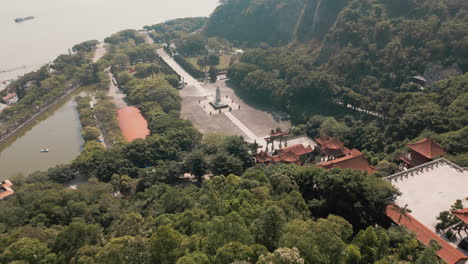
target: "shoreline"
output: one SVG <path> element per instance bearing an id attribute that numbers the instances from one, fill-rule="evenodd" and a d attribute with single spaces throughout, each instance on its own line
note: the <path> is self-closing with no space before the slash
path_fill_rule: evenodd
<path id="1" fill-rule="evenodd" d="M 60 102 L 75 91 L 80 87 L 82 87 L 80 85 L 76 85 L 76 86 L 68 90 L 61 96 L 32 116 L 24 122 L 19 125 L 12 130 L 12 131 L 7 133 L 7 134 L 0 136 L 0 146 L 11 137 L 13 136 L 23 128 L 27 126 L 29 124 L 34 121 L 47 111 Z"/>

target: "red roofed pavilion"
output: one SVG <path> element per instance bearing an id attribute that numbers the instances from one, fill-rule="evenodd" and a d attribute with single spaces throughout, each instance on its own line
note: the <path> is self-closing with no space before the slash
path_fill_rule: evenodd
<path id="1" fill-rule="evenodd" d="M 131 107 L 127 107 L 119 109 L 117 113 L 119 124 L 119 126 L 124 137 L 127 142 L 131 142 L 137 139 L 145 139 L 150 133 L 147 122 L 141 113 L 139 109 L 133 106 L 129 106 Z"/>
<path id="2" fill-rule="evenodd" d="M 362 172 L 366 172 L 370 174 L 378 171 L 370 165 L 363 153 L 356 149 L 351 149 L 346 156 L 336 159 L 325 162 L 319 163 L 318 166 L 327 169 L 339 168 L 344 169 L 351 169 L 358 170 Z"/>
<path id="3" fill-rule="evenodd" d="M 431 161 L 435 158 L 445 155 L 445 150 L 433 140 L 429 138 L 426 138 L 418 142 L 406 145 L 409 149 L 409 153 L 399 159 L 404 162 L 403 167 L 407 169 L 418 166 Z"/>
<path id="4" fill-rule="evenodd" d="M 319 137 L 314 139 L 318 143 L 318 147 L 320 151 L 326 158 L 325 157 L 326 160 L 335 159 L 348 155 L 351 151 L 347 148 L 344 145 L 338 138 L 325 136 L 324 136 Z"/>
<path id="5" fill-rule="evenodd" d="M 441 248 L 436 254 L 442 259 L 449 264 L 460 264 L 468 262 L 468 257 L 445 240 L 440 237 L 415 218 L 409 213 L 402 213 L 400 209 L 397 205 L 389 205 L 386 210 L 386 215 L 394 222 L 401 226 L 403 226 L 416 234 L 416 238 L 424 245 L 429 246 L 431 241 L 434 240 L 438 242 Z"/>

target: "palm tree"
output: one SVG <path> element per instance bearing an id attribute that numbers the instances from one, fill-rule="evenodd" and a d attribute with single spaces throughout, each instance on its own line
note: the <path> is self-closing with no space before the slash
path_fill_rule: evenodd
<path id="1" fill-rule="evenodd" d="M 398 224 L 399 224 L 403 216 L 407 219 L 409 219 L 408 215 L 407 214 L 407 213 L 411 213 L 412 212 L 408 207 L 407 209 L 408 205 L 407 203 L 403 208 L 399 207 L 396 207 L 396 211 L 397 209 L 399 214 Z"/>

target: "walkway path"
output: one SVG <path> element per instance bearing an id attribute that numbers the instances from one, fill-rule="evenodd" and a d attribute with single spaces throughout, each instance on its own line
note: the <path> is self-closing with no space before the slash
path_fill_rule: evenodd
<path id="1" fill-rule="evenodd" d="M 128 105 L 126 101 L 125 100 L 126 96 L 117 86 L 113 75 L 110 71 L 109 69 L 106 69 L 107 72 L 110 80 L 108 95 L 109 96 L 113 98 L 113 101 L 116 105 L 118 109 L 128 107 Z"/>
<path id="2" fill-rule="evenodd" d="M 225 116 L 229 118 L 239 129 L 248 136 L 250 142 L 258 141 L 259 139 L 253 132 L 238 119 L 230 112 L 224 112 Z"/>
<path id="3" fill-rule="evenodd" d="M 104 42 L 100 42 L 96 47 L 93 58 L 92 57 L 92 62 L 95 63 L 105 55 L 106 51 L 106 44 Z"/>
<path id="4" fill-rule="evenodd" d="M 182 77 L 189 87 L 190 86 L 194 86 L 198 92 L 198 96 L 207 96 L 206 90 L 201 86 L 199 82 L 183 69 L 177 62 L 164 51 L 164 49 L 157 49 L 157 53 L 170 67 Z"/>
<path id="5" fill-rule="evenodd" d="M 158 49 L 157 53 L 175 72 L 184 78 L 188 85 L 180 93 L 183 99 L 182 116 L 191 120 L 194 125 L 201 131 L 209 132 L 213 131 L 230 134 L 243 135 L 248 142 L 256 142 L 260 144 L 266 144 L 263 138 L 270 130 L 279 127 L 286 129 L 290 126 L 273 120 L 271 114 L 244 103 L 236 96 L 234 91 L 226 85 L 225 81 L 220 81 L 215 84 L 208 84 L 203 86 L 195 79 L 178 65 L 163 49 Z M 237 101 L 239 105 L 242 104 L 242 108 L 237 109 L 232 112 L 225 112 L 221 115 L 217 115 L 209 116 L 199 102 L 206 100 L 214 95 L 217 85 L 221 88 L 223 96 L 227 96 Z"/>

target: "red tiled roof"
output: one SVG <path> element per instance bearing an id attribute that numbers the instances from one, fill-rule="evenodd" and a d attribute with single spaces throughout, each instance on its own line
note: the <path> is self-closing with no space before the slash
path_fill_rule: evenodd
<path id="1" fill-rule="evenodd" d="M 407 144 L 407 147 L 420 154 L 430 159 L 432 159 L 441 156 L 445 154 L 445 150 L 431 139 L 426 138 L 418 142 L 411 144 Z"/>
<path id="2" fill-rule="evenodd" d="M 310 146 L 306 147 L 305 147 L 301 144 L 297 144 L 295 145 L 289 146 L 278 150 L 279 153 L 290 152 L 294 153 L 296 155 L 300 156 L 312 153 L 313 151 L 313 150 Z"/>
<path id="3" fill-rule="evenodd" d="M 455 248 L 449 243 L 440 237 L 408 213 L 406 213 L 400 218 L 399 206 L 394 205 L 389 205 L 386 210 L 386 215 L 394 222 L 398 224 L 407 228 L 407 229 L 416 233 L 416 238 L 423 244 L 427 246 L 429 245 L 431 240 L 435 240 L 440 244 L 441 248 L 437 253 L 439 257 L 449 264 L 457 264 L 459 261 L 468 260 L 468 256 L 465 255 L 460 251 Z"/>
<path id="4" fill-rule="evenodd" d="M 121 130 L 123 135 L 127 142 L 131 142 L 136 139 L 145 139 L 150 133 L 147 122 L 140 112 L 140 110 L 134 106 L 130 106 L 125 108 L 119 109 L 117 113 L 119 124 Z"/>
<path id="5" fill-rule="evenodd" d="M 269 156 L 267 152 L 261 151 L 256 155 L 256 158 L 257 162 L 262 163 L 269 162 L 273 161 L 273 159 L 270 155 Z"/>
<path id="6" fill-rule="evenodd" d="M 8 187 L 13 186 L 13 185 L 10 180 L 7 179 L 3 181 L 2 184 L 4 187 Z"/>
<path id="7" fill-rule="evenodd" d="M 292 152 L 282 152 L 281 154 L 273 156 L 273 160 L 276 162 L 296 163 L 301 163 L 300 156 Z"/>
<path id="8" fill-rule="evenodd" d="M 345 148 L 344 145 L 338 138 L 325 136 L 321 136 L 321 137 L 315 139 L 322 149 L 327 149 L 325 148 L 340 150 Z"/>
<path id="9" fill-rule="evenodd" d="M 7 101 L 12 98 L 16 96 L 16 93 L 12 93 L 8 94 L 4 97 L 3 98 L 2 97 L 3 101 Z"/>
<path id="10" fill-rule="evenodd" d="M 318 166 L 328 169 L 338 168 L 345 169 L 352 169 L 359 170 L 363 172 L 367 172 L 370 174 L 378 171 L 370 165 L 367 160 L 364 156 L 360 151 L 356 149 L 352 149 L 346 156 L 333 160 L 325 162 L 319 163 Z"/>
<path id="11" fill-rule="evenodd" d="M 452 214 L 458 218 L 463 222 L 466 224 L 468 224 L 468 208 L 464 208 L 466 209 L 456 210 L 458 211 L 452 211 Z"/>
<path id="12" fill-rule="evenodd" d="M 338 138 L 325 136 L 321 136 L 321 137 L 315 139 L 320 146 L 322 152 L 327 156 L 332 156 L 337 158 L 342 156 L 349 155 L 351 151 L 347 148 L 344 145 Z"/>
<path id="13" fill-rule="evenodd" d="M 258 163 L 275 162 L 280 162 L 291 163 L 302 164 L 302 160 L 300 158 L 305 155 L 312 153 L 313 149 L 309 146 L 305 147 L 301 144 L 297 144 L 278 150 L 278 155 L 271 156 L 266 152 L 262 151 L 256 155 L 256 159 Z"/>
<path id="14" fill-rule="evenodd" d="M 14 185 L 8 180 L 4 180 L 0 186 L 0 200 L 2 200 L 7 197 L 14 193 L 13 189 L 10 187 Z"/>

